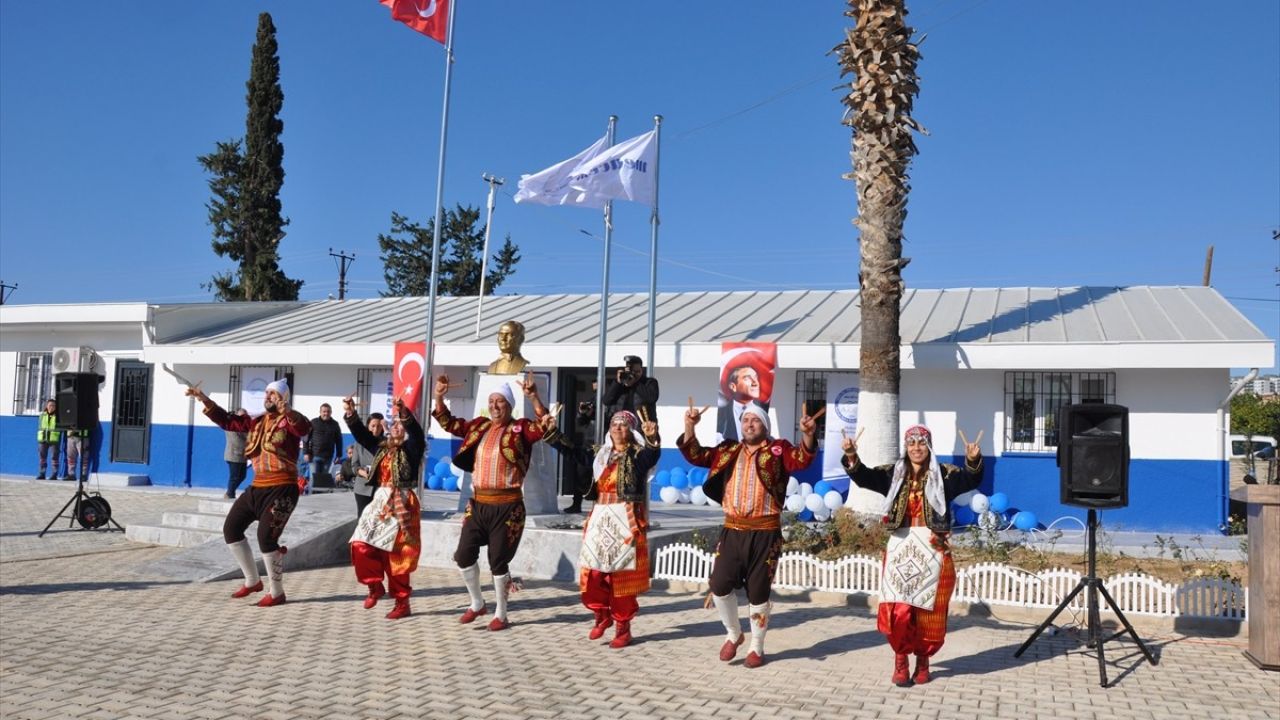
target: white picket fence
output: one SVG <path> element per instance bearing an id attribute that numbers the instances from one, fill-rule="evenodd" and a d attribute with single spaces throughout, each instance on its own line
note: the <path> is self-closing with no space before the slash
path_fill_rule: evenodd
<path id="1" fill-rule="evenodd" d="M 1174 585 L 1137 572 L 1108 577 L 1103 583 L 1123 613 L 1171 617 L 1177 616 L 1243 620 L 1247 614 L 1247 591 L 1238 584 L 1220 579 L 1201 578 Z M 1083 577 L 1078 571 L 1060 568 L 1034 573 L 999 563 L 982 563 L 957 569 L 957 582 L 952 598 L 957 601 L 1036 608 L 1055 608 Z M 824 561 L 807 554 L 791 552 L 780 556 L 773 584 L 781 588 L 878 595 L 880 586 L 880 560 L 867 556 L 848 556 L 832 561 Z M 714 555 L 685 543 L 663 546 L 655 552 L 654 579 L 704 583 L 710 576 Z M 1082 590 L 1068 608 L 1081 613 L 1086 609 L 1086 597 Z M 1103 611 L 1110 608 L 1103 598 Z"/>

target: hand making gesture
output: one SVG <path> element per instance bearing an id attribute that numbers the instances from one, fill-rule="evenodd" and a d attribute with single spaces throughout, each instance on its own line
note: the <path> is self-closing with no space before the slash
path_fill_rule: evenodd
<path id="1" fill-rule="evenodd" d="M 351 416 L 355 414 L 357 402 L 354 398 L 354 395 L 348 395 L 342 399 L 344 412 L 344 416 Z"/>
<path id="2" fill-rule="evenodd" d="M 821 407 L 818 411 L 811 416 L 807 412 L 807 403 L 802 403 L 802 415 L 799 422 L 800 429 L 803 435 L 808 438 L 812 438 L 816 432 L 817 426 L 817 420 L 825 414 L 825 406 Z"/>
<path id="3" fill-rule="evenodd" d="M 433 392 L 435 400 L 439 403 L 442 403 L 445 395 L 449 388 L 451 387 L 448 376 L 444 374 L 440 374 L 436 379 Z"/>
<path id="4" fill-rule="evenodd" d="M 857 442 L 860 438 L 862 433 L 866 427 L 859 427 L 857 434 L 854 438 L 848 438 L 846 429 L 841 428 L 842 442 L 842 449 L 844 454 L 849 458 L 851 463 L 857 459 Z"/>
<path id="5" fill-rule="evenodd" d="M 185 391 L 185 396 L 195 397 L 202 402 L 207 403 L 209 402 L 209 398 L 200 388 L 200 383 L 198 382 L 194 385 L 188 386 Z"/>
<path id="6" fill-rule="evenodd" d="M 980 442 L 985 431 L 981 429 L 971 444 L 962 430 L 956 429 L 965 447 L 966 464 L 976 467 L 976 463 L 981 457 Z"/>
<path id="7" fill-rule="evenodd" d="M 695 409 L 693 397 L 689 395 L 688 402 L 688 409 L 685 414 L 685 426 L 690 431 L 700 420 L 702 415 L 711 406 L 705 406 L 700 410 Z"/>

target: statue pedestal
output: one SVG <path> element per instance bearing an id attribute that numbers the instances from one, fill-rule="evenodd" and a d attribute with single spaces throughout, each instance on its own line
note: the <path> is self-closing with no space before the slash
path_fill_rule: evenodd
<path id="1" fill-rule="evenodd" d="M 1249 608 L 1247 617 L 1248 645 L 1245 656 L 1263 670 L 1280 671 L 1280 554 L 1275 551 L 1280 545 L 1280 485 L 1244 485 L 1231 490 L 1230 498 L 1247 503 L 1249 581 L 1248 585 Z"/>

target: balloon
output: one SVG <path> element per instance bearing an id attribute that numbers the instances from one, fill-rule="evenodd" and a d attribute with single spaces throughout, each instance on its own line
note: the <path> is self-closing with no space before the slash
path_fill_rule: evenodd
<path id="1" fill-rule="evenodd" d="M 832 489 L 831 484 L 827 481 L 823 480 L 813 484 L 812 492 L 820 496 L 825 496 L 826 493 Z"/>
<path id="2" fill-rule="evenodd" d="M 1020 511 L 1014 516 L 1013 521 L 1015 527 L 1020 530 L 1028 531 L 1038 527 L 1038 520 L 1034 513 L 1027 511 Z"/>
<path id="3" fill-rule="evenodd" d="M 967 504 L 963 505 L 956 503 L 952 507 L 954 524 L 960 526 L 967 526 L 975 523 L 977 515 L 971 510 Z"/>
<path id="4" fill-rule="evenodd" d="M 969 504 L 970 509 L 976 514 L 980 515 L 988 510 L 990 505 L 989 497 L 981 493 L 977 493 L 972 498 Z"/>
<path id="5" fill-rule="evenodd" d="M 798 481 L 794 478 L 789 478 L 786 493 L 787 496 L 797 495 L 799 493 L 800 485 Z"/>
<path id="6" fill-rule="evenodd" d="M 693 505 L 702 505 L 706 503 L 707 498 L 703 489 L 699 486 L 695 486 L 689 491 L 690 501 Z"/>
<path id="7" fill-rule="evenodd" d="M 805 508 L 804 498 L 803 498 L 797 493 L 787 497 L 784 503 L 785 509 L 794 513 L 798 513 Z"/>
<path id="8" fill-rule="evenodd" d="M 657 472 L 653 480 L 653 485 L 663 488 L 671 486 L 671 480 L 670 471 L 666 470 L 662 470 Z"/>
<path id="9" fill-rule="evenodd" d="M 661 500 L 661 496 L 660 491 L 663 489 L 656 484 L 651 484 L 650 500 L 656 502 Z"/>
<path id="10" fill-rule="evenodd" d="M 450 469 L 450 461 L 443 459 L 436 463 L 433 469 L 435 475 L 442 476 Z"/>
<path id="11" fill-rule="evenodd" d="M 843 495 L 847 495 L 852 481 L 847 477 L 843 478 L 832 478 L 827 480 L 832 490 L 835 490 L 839 492 Z"/>
<path id="12" fill-rule="evenodd" d="M 826 509 L 832 512 L 843 504 L 843 498 L 839 492 L 835 490 L 830 490 L 823 495 L 823 502 Z"/>
<path id="13" fill-rule="evenodd" d="M 689 480 L 691 488 L 703 485 L 708 475 L 708 471 L 703 468 L 695 468 L 688 473 Z"/>
<path id="14" fill-rule="evenodd" d="M 441 490 L 443 487 L 443 480 L 437 476 L 432 476 L 427 479 L 427 487 L 431 490 Z"/>
<path id="15" fill-rule="evenodd" d="M 956 497 L 952 502 L 957 506 L 968 508 L 971 501 L 974 496 L 980 492 L 976 489 L 962 494 Z"/>
<path id="16" fill-rule="evenodd" d="M 685 504 L 691 504 L 692 501 L 690 491 L 686 490 L 680 490 L 680 496 L 678 502 Z"/>
<path id="17" fill-rule="evenodd" d="M 825 507 L 823 498 L 815 493 L 810 493 L 804 497 L 804 503 L 806 508 L 811 511 L 816 513 L 821 508 Z"/>
<path id="18" fill-rule="evenodd" d="M 670 475 L 674 481 L 677 477 L 688 477 L 688 471 L 685 467 L 681 466 L 677 466 L 670 469 Z"/>
<path id="19" fill-rule="evenodd" d="M 825 506 L 822 506 L 812 512 L 815 520 L 820 521 L 827 521 L 831 516 L 831 510 Z"/>
<path id="20" fill-rule="evenodd" d="M 458 478 L 451 475 L 442 479 L 443 485 L 443 489 L 450 492 L 457 492 L 459 488 L 458 482 Z"/>
<path id="21" fill-rule="evenodd" d="M 813 512 L 807 508 L 800 512 L 798 516 L 798 520 L 805 522 L 811 521 L 813 518 Z"/>
<path id="22" fill-rule="evenodd" d="M 806 482 L 802 482 L 800 485 L 800 492 L 801 496 L 806 496 L 813 492 L 813 486 Z"/>
<path id="23" fill-rule="evenodd" d="M 996 492 L 989 497 L 990 510 L 996 513 L 1004 513 L 1009 507 L 1009 498 L 1004 492 Z"/>
<path id="24" fill-rule="evenodd" d="M 660 499 L 665 504 L 677 504 L 680 498 L 680 491 L 673 487 L 667 486 L 660 489 Z"/>
<path id="25" fill-rule="evenodd" d="M 677 468 L 671 471 L 670 479 L 671 487 L 681 490 L 687 490 L 690 486 L 690 482 L 688 476 L 682 472 L 678 474 L 675 472 L 681 468 Z"/>

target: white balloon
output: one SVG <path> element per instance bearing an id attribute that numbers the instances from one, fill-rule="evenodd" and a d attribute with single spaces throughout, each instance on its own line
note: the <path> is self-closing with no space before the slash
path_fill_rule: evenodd
<path id="1" fill-rule="evenodd" d="M 823 498 L 813 493 L 809 493 L 804 498 L 804 504 L 806 508 L 815 513 L 820 509 L 825 507 Z"/>
<path id="2" fill-rule="evenodd" d="M 677 504 L 680 498 L 680 490 L 669 486 L 661 488 L 660 495 L 662 502 L 666 504 Z"/>
<path id="3" fill-rule="evenodd" d="M 980 515 L 989 509 L 989 498 L 985 495 L 981 493 L 976 493 L 970 501 L 970 509 Z"/>
<path id="4" fill-rule="evenodd" d="M 681 490 L 680 493 L 679 502 L 685 504 L 691 504 L 691 494 L 689 490 Z"/>
<path id="5" fill-rule="evenodd" d="M 953 500 L 953 504 L 963 507 L 969 507 L 972 499 L 975 494 L 980 494 L 978 490 L 969 491 L 958 496 Z"/>
<path id="6" fill-rule="evenodd" d="M 824 505 L 813 511 L 813 513 L 815 520 L 822 521 L 828 520 L 831 516 L 831 510 Z"/>
<path id="7" fill-rule="evenodd" d="M 701 486 L 695 486 L 689 493 L 691 503 L 695 505 L 702 505 L 706 503 L 707 498 Z"/>
<path id="8" fill-rule="evenodd" d="M 834 510 L 843 504 L 843 498 L 838 490 L 830 490 L 823 497 L 824 506 L 829 510 Z"/>
<path id="9" fill-rule="evenodd" d="M 799 482 L 794 478 L 789 478 L 786 493 L 787 496 L 791 496 L 799 493 L 800 487 Z"/>
<path id="10" fill-rule="evenodd" d="M 812 492 L 812 485 L 806 482 L 799 485 L 799 491 L 802 497 L 810 495 Z"/>
<path id="11" fill-rule="evenodd" d="M 785 508 L 790 512 L 799 513 L 805 506 L 804 499 L 798 494 L 794 494 L 787 497 L 784 504 Z"/>

